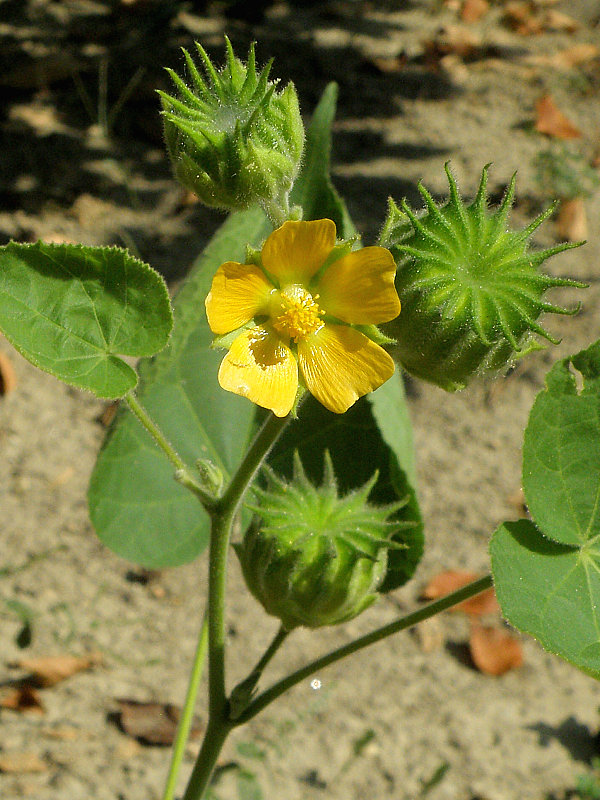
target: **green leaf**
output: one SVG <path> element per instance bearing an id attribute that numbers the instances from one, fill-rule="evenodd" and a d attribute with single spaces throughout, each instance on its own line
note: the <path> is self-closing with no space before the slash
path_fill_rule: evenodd
<path id="1" fill-rule="evenodd" d="M 580 545 L 600 533 L 600 341 L 587 350 L 556 363 L 546 378 L 546 389 L 539 394 L 532 409 L 525 434 L 523 456 L 523 486 L 528 506 L 538 526 L 554 540 L 568 544 Z M 578 393 L 576 377 L 573 369 L 579 370 L 583 381 L 583 389 Z"/>
<path id="2" fill-rule="evenodd" d="M 394 437 L 391 432 L 408 420 L 404 405 L 398 401 L 403 395 L 401 375 L 397 372 L 389 381 L 369 396 L 361 398 L 344 414 L 333 414 L 310 396 L 301 404 L 298 419 L 292 422 L 281 436 L 269 457 L 269 463 L 276 472 L 291 480 L 293 473 L 293 454 L 297 449 L 308 478 L 317 485 L 321 483 L 324 464 L 324 451 L 329 449 L 340 491 L 347 492 L 364 484 L 379 470 L 379 477 L 370 497 L 372 502 L 380 504 L 392 503 L 403 497 L 408 497 L 409 502 L 397 514 L 400 531 L 392 538 L 409 546 L 405 549 L 390 551 L 388 569 L 381 591 L 388 591 L 401 585 L 412 576 L 422 554 L 423 546 L 422 524 L 415 493 L 402 465 L 411 461 L 404 446 L 409 435 L 407 431 Z M 380 432 L 376 417 L 384 413 L 389 415 L 385 433 Z"/>
<path id="3" fill-rule="evenodd" d="M 497 594 L 505 617 L 518 628 L 532 635 L 547 649 L 596 677 L 600 677 L 600 526 L 598 511 L 600 504 L 600 341 L 588 349 L 555 364 L 546 379 L 546 388 L 538 395 L 531 412 L 524 439 L 523 482 L 525 497 L 533 519 L 504 524 L 494 535 L 491 545 L 492 567 Z"/>
<path id="4" fill-rule="evenodd" d="M 338 92 L 337 84 L 331 82 L 326 88 L 314 112 L 307 136 L 303 170 L 296 182 L 291 197 L 292 203 L 303 207 L 303 218 L 307 220 L 326 218 L 332 219 L 336 223 L 338 238 L 347 238 L 355 234 L 356 230 L 344 202 L 333 185 L 330 175 L 331 147 L 331 130 L 335 117 Z"/>
<path id="5" fill-rule="evenodd" d="M 187 281 L 174 300 L 175 328 L 168 347 L 154 359 L 140 364 L 141 387 L 139 398 L 187 464 L 192 466 L 198 458 L 208 458 L 221 468 L 227 480 L 241 460 L 253 428 L 255 407 L 244 399 L 221 389 L 216 378 L 222 353 L 211 349 L 212 336 L 206 320 L 204 301 L 214 274 L 221 263 L 233 259 L 243 260 L 247 242 L 257 244 L 269 229 L 262 211 L 255 209 L 230 216 L 195 264 Z M 89 501 L 91 519 L 100 539 L 115 552 L 125 558 L 151 568 L 179 565 L 192 560 L 206 547 L 209 531 L 209 519 L 195 497 L 173 480 L 173 468 L 132 414 L 119 415 L 100 454 L 90 482 Z"/>
<path id="6" fill-rule="evenodd" d="M 408 502 L 399 514 L 399 520 L 413 523 L 405 527 L 394 539 L 405 544 L 407 549 L 389 550 L 387 572 L 380 588 L 381 592 L 386 593 L 406 583 L 413 575 L 423 555 L 424 549 L 424 538 L 423 523 L 417 496 L 416 469 L 412 427 L 408 411 L 403 379 L 398 368 L 395 375 L 377 390 L 368 396 L 373 416 L 382 437 L 389 449 L 390 469 L 392 480 L 397 497 L 406 497 Z"/>
<path id="7" fill-rule="evenodd" d="M 9 244 L 0 248 L 0 330 L 22 355 L 37 367 L 72 385 L 91 391 L 99 397 L 112 398 L 122 397 L 137 384 L 137 373 L 118 356 L 149 356 L 161 350 L 167 342 L 172 325 L 172 318 L 167 290 L 163 280 L 152 268 L 118 248 L 38 243 L 34 244 Z"/>
<path id="8" fill-rule="evenodd" d="M 492 569 L 496 592 L 504 616 L 513 626 L 537 639 L 545 649 L 563 658 L 594 677 L 600 677 L 600 545 L 594 541 L 583 549 L 550 541 L 529 519 L 505 523 L 495 532 L 491 543 Z"/>

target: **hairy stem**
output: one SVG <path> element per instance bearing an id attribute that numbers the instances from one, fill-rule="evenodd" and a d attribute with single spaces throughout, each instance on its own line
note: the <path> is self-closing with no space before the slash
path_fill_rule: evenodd
<path id="1" fill-rule="evenodd" d="M 487 575 L 448 595 L 430 603 L 422 608 L 349 643 L 315 660 L 278 682 L 254 699 L 235 721 L 236 726 L 244 723 L 251 719 L 267 706 L 289 689 L 323 668 L 391 635 L 411 627 L 463 601 L 492 587 L 492 576 Z"/>
<path id="2" fill-rule="evenodd" d="M 215 502 L 215 498 L 193 479 L 186 465 L 170 442 L 133 393 L 131 392 L 125 396 L 128 407 L 151 436 L 175 468 L 175 474 L 176 480 L 195 494 L 206 508 L 210 508 Z"/>
<path id="3" fill-rule="evenodd" d="M 231 723 L 220 720 L 209 719 L 207 728 L 201 749 L 195 764 L 187 787 L 182 800 L 201 800 L 204 796 L 209 784 L 218 757 L 225 741 L 232 727 Z"/>
<path id="4" fill-rule="evenodd" d="M 229 719 L 234 720 L 240 716 L 248 706 L 254 690 L 260 679 L 265 668 L 275 654 L 290 632 L 281 625 L 277 633 L 263 655 L 259 660 L 254 668 L 247 677 L 236 686 L 231 693 L 229 701 Z"/>

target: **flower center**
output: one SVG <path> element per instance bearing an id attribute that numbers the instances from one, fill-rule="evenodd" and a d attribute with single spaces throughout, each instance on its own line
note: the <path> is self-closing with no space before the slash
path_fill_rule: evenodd
<path id="1" fill-rule="evenodd" d="M 277 332 L 292 339 L 297 343 L 301 339 L 305 339 L 321 327 L 323 323 L 319 315 L 323 313 L 316 302 L 318 295 L 313 296 L 300 285 L 293 284 L 286 286 L 283 290 L 274 292 L 271 300 L 270 315 L 273 326 Z"/>

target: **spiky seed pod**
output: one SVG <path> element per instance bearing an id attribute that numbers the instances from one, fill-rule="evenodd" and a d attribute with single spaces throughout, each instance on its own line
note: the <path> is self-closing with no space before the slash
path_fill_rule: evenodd
<path id="1" fill-rule="evenodd" d="M 390 200 L 389 213 L 379 242 L 391 250 L 398 264 L 396 287 L 402 303 L 402 313 L 394 320 L 381 328 L 398 342 L 390 351 L 408 372 L 450 391 L 464 388 L 474 376 L 503 370 L 518 357 L 543 346 L 534 339 L 534 333 L 553 343 L 558 343 L 537 321 L 543 312 L 574 314 L 579 307 L 571 310 L 544 301 L 543 294 L 550 288 L 567 286 L 583 288 L 587 285 L 574 280 L 553 277 L 538 271 L 541 263 L 551 256 L 582 243 L 563 243 L 551 248 L 535 251 L 529 249 L 531 235 L 555 208 L 550 207 L 520 232 L 507 228 L 507 219 L 514 199 L 515 175 L 510 181 L 500 205 L 495 211 L 488 208 L 487 189 L 488 164 L 483 170 L 477 194 L 471 205 L 465 205 L 459 194 L 455 179 L 445 164 L 451 194 L 447 203 L 439 207 L 421 183 L 418 187 L 427 209 L 418 216 L 404 200 L 400 209 Z"/>
<path id="2" fill-rule="evenodd" d="M 276 83 L 269 80 L 271 61 L 260 72 L 256 69 L 254 44 L 250 48 L 246 65 L 236 58 L 229 39 L 225 36 L 227 57 L 224 69 L 217 71 L 202 46 L 195 43 L 204 67 L 205 77 L 201 75 L 189 52 L 183 49 L 188 71 L 190 87 L 172 69 L 167 70 L 175 86 L 176 96 L 159 91 L 162 100 L 165 139 L 176 177 L 185 186 L 194 192 L 206 205 L 227 209 L 242 209 L 254 204 L 288 203 L 286 199 L 299 169 L 304 144 L 304 130 L 294 86 L 290 83 L 281 91 L 276 91 Z"/>
<path id="3" fill-rule="evenodd" d="M 369 505 L 367 498 L 377 479 L 377 474 L 360 489 L 340 498 L 330 456 L 326 453 L 322 487 L 316 487 L 309 481 L 296 452 L 293 479 L 290 483 L 268 471 L 268 486 L 265 490 L 255 489 L 258 503 L 251 507 L 260 519 L 248 529 L 241 544 L 235 545 L 247 586 L 268 613 L 279 618 L 288 631 L 298 626 L 317 627 L 341 623 L 358 615 L 377 599 L 376 590 L 386 572 L 388 548 L 404 547 L 389 540 L 398 525 L 387 518 L 404 503 L 383 507 Z"/>

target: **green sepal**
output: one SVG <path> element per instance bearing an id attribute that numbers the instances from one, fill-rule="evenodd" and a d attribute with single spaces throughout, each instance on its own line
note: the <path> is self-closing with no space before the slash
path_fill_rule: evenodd
<path id="1" fill-rule="evenodd" d="M 237 337 L 245 331 L 253 329 L 256 325 L 254 321 L 251 320 L 239 328 L 226 334 L 214 336 L 210 346 L 213 349 L 224 349 L 229 350 Z"/>
<path id="2" fill-rule="evenodd" d="M 378 244 L 386 248 L 392 245 L 398 245 L 411 236 L 413 229 L 410 219 L 407 213 L 397 206 L 392 197 L 388 197 L 388 213 L 378 239 Z"/>
<path id="3" fill-rule="evenodd" d="M 395 340 L 383 333 L 380 328 L 374 325 L 354 325 L 353 327 L 361 332 L 378 345 L 383 346 L 395 344 Z"/>

